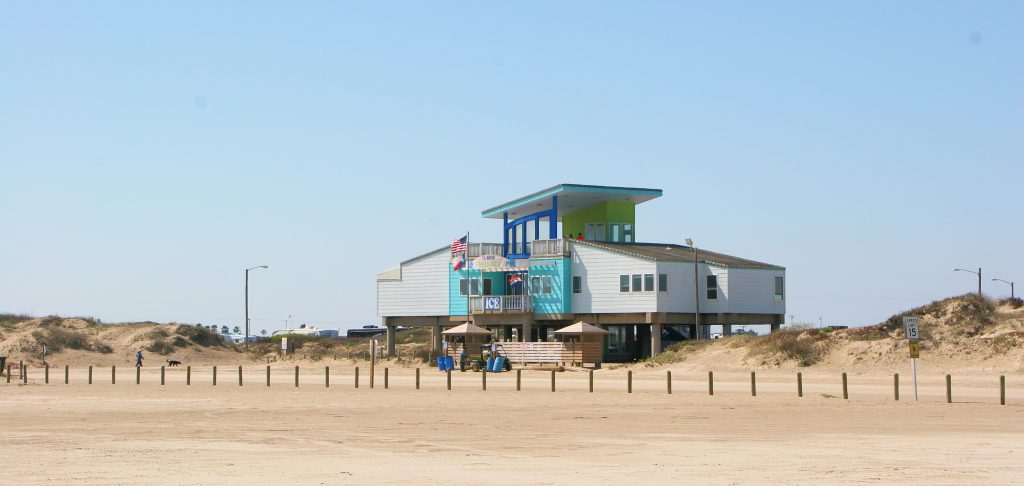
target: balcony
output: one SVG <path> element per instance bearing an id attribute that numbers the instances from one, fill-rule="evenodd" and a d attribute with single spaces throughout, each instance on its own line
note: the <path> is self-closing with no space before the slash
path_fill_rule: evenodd
<path id="1" fill-rule="evenodd" d="M 491 296 L 470 296 L 469 303 L 471 312 L 475 314 L 502 313 L 525 313 L 533 311 L 533 304 L 531 296 L 527 295 L 493 295 Z"/>
<path id="2" fill-rule="evenodd" d="M 485 255 L 502 255 L 503 243 L 468 243 L 467 248 L 468 258 L 473 258 Z"/>
<path id="3" fill-rule="evenodd" d="M 518 255 L 527 254 L 531 257 L 567 257 L 571 256 L 571 244 L 570 240 L 560 239 L 552 240 L 538 240 L 527 242 L 524 250 L 523 242 L 509 242 L 509 255 Z"/>

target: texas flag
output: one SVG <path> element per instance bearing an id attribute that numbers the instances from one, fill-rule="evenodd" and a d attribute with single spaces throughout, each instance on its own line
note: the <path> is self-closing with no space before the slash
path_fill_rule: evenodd
<path id="1" fill-rule="evenodd" d="M 465 265 L 465 257 L 461 254 L 452 259 L 453 271 L 457 271 Z"/>
<path id="2" fill-rule="evenodd" d="M 521 274 L 519 273 L 514 273 L 508 277 L 508 284 L 510 285 L 521 284 L 523 280 Z"/>

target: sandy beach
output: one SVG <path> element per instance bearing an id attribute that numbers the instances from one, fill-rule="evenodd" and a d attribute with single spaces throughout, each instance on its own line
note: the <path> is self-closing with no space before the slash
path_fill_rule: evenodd
<path id="1" fill-rule="evenodd" d="M 756 398 L 750 395 L 749 372 L 734 370 L 715 373 L 715 396 L 707 396 L 707 373 L 675 369 L 672 395 L 668 394 L 664 369 L 634 370 L 633 393 L 627 393 L 626 369 L 596 371 L 594 392 L 589 394 L 587 372 L 556 373 L 556 393 L 550 390 L 550 372 L 529 370 L 522 373 L 522 391 L 515 391 L 515 373 L 488 374 L 486 392 L 479 373 L 454 373 L 452 391 L 447 390 L 444 374 L 423 367 L 418 391 L 412 368 L 390 369 L 387 390 L 379 367 L 371 390 L 365 367 L 357 390 L 352 369 L 331 369 L 331 387 L 325 387 L 324 367 L 303 367 L 297 388 L 292 367 L 274 367 L 271 387 L 265 385 L 265 367 L 246 366 L 243 386 L 237 386 L 237 367 L 221 366 L 214 387 L 210 367 L 193 368 L 191 385 L 186 385 L 183 369 L 168 370 L 163 387 L 157 369 L 146 369 L 137 386 L 133 370 L 118 370 L 118 384 L 110 384 L 110 368 L 96 368 L 91 386 L 84 368 L 71 369 L 70 385 L 63 385 L 63 369 L 51 371 L 50 384 L 43 384 L 42 370 L 30 370 L 29 385 L 0 384 L 0 402 L 5 418 L 1 436 L 7 462 L 0 475 L 4 484 L 281 484 L 441 484 L 473 478 L 485 484 L 787 484 L 808 482 L 894 484 L 1012 484 L 1024 476 L 1024 379 L 1016 374 L 1007 376 L 1007 405 L 999 406 L 998 374 L 977 373 L 954 377 L 953 404 L 946 404 L 943 375 L 921 376 L 921 401 L 914 403 L 909 376 L 902 376 L 901 401 L 893 401 L 891 375 L 849 375 L 849 399 L 843 400 L 840 375 L 830 372 L 804 373 L 804 398 L 796 397 L 795 371 L 758 371 Z"/>

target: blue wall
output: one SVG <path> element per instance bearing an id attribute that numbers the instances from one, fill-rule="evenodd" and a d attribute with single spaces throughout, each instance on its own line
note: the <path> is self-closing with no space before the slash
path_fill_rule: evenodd
<path id="1" fill-rule="evenodd" d="M 459 294 L 459 280 L 465 278 L 492 279 L 492 295 L 505 295 L 505 277 L 503 272 L 491 272 L 469 271 L 461 268 L 458 272 L 452 271 L 453 266 L 449 262 L 449 315 L 466 315 L 467 311 L 467 297 Z M 481 282 L 481 292 L 483 289 Z"/>
<path id="2" fill-rule="evenodd" d="M 534 314 L 571 313 L 571 261 L 567 258 L 555 258 L 551 259 L 532 259 L 529 274 L 531 278 L 535 276 L 552 276 L 552 295 L 539 295 L 540 289 L 530 289 L 533 296 Z"/>

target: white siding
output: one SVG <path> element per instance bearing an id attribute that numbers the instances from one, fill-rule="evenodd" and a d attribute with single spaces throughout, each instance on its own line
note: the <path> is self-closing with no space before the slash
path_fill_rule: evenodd
<path id="1" fill-rule="evenodd" d="M 695 311 L 695 305 L 693 263 L 683 262 L 658 262 L 658 273 L 667 274 L 669 282 L 669 292 L 658 292 L 658 312 L 674 312 L 691 313 Z M 729 312 L 729 269 L 700 263 L 698 267 L 698 278 L 700 285 L 701 313 L 720 313 Z M 717 275 L 718 291 L 717 299 L 707 300 L 706 283 L 708 275 Z"/>
<path id="2" fill-rule="evenodd" d="M 779 269 L 761 269 L 733 268 L 729 270 L 730 276 L 730 312 L 739 313 L 785 314 L 785 302 L 775 302 L 774 295 L 775 276 L 785 277 L 785 270 Z"/>
<path id="3" fill-rule="evenodd" d="M 377 284 L 377 307 L 379 316 L 430 316 L 447 315 L 449 308 L 449 274 L 448 248 L 446 248 L 402 264 L 397 272 L 393 269 L 379 274 Z"/>
<path id="4" fill-rule="evenodd" d="M 572 311 L 576 313 L 652 312 L 657 304 L 657 292 L 633 292 L 625 293 L 619 291 L 619 276 L 625 274 L 656 274 L 656 263 L 652 261 L 588 247 L 583 245 L 575 245 L 572 258 L 572 275 L 581 277 L 581 293 L 572 295 Z M 657 283 L 655 275 L 655 287 Z"/>

